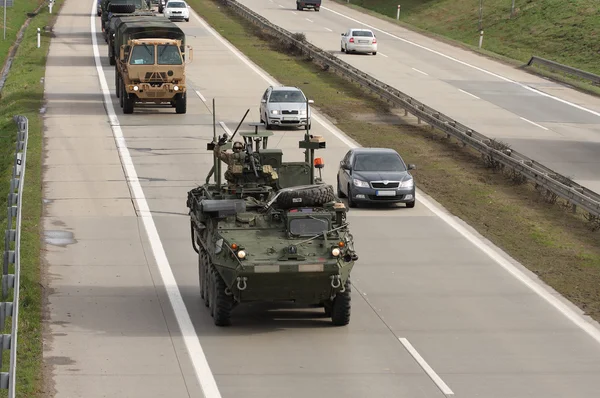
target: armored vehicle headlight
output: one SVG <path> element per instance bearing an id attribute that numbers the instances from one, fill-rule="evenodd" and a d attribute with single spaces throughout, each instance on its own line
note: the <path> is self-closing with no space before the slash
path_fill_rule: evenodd
<path id="1" fill-rule="evenodd" d="M 237 253 L 238 258 L 242 259 L 245 258 L 246 254 L 247 253 L 243 250 L 239 250 Z"/>
<path id="2" fill-rule="evenodd" d="M 179 89 L 180 88 L 176 85 L 173 87 L 174 91 L 178 91 Z"/>
<path id="3" fill-rule="evenodd" d="M 333 248 L 331 252 L 332 255 L 336 257 L 339 256 L 340 252 L 341 251 L 337 248 Z"/>
<path id="4" fill-rule="evenodd" d="M 134 92 L 135 91 L 138 91 L 139 89 L 139 88 L 137 85 L 133 87 Z"/>

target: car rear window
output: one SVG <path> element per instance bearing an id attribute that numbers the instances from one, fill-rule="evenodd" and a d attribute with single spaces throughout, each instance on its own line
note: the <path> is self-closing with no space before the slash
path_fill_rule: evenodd
<path id="1" fill-rule="evenodd" d="M 352 36 L 357 37 L 373 37 L 373 33 L 369 31 L 353 31 L 352 34 Z"/>

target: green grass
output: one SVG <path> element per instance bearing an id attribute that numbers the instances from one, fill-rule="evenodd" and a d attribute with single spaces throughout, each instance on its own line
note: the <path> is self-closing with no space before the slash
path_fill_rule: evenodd
<path id="1" fill-rule="evenodd" d="M 29 119 L 29 131 L 25 180 L 22 202 L 21 281 L 20 287 L 19 320 L 16 396 L 29 398 L 40 397 L 44 393 L 42 370 L 42 289 L 40 275 L 40 244 L 42 204 L 42 143 L 43 121 L 39 111 L 43 103 L 43 86 L 40 81 L 45 73 L 45 60 L 48 50 L 50 37 L 42 35 L 41 46 L 38 50 L 36 41 L 37 29 L 51 24 L 64 0 L 57 0 L 53 10 L 53 15 L 49 15 L 47 7 L 42 9 L 29 25 L 15 58 L 0 101 L 0 198 L 6 198 L 14 154 L 17 127 L 12 120 L 13 115 L 23 115 Z M 3 209 L 0 213 L 0 225 L 6 226 L 6 213 Z M 8 356 L 4 355 L 2 371 L 8 371 Z M 10 333 L 10 322 L 7 323 L 4 333 Z M 6 390 L 0 390 L 0 396 L 6 396 Z M 37 6 L 31 4 L 31 12 Z"/>
<path id="2" fill-rule="evenodd" d="M 375 97 L 367 95 L 356 86 L 329 72 L 324 71 L 301 57 L 287 55 L 277 50 L 279 46 L 264 40 L 265 36 L 248 23 L 240 19 L 214 0 L 189 0 L 189 4 L 222 35 L 258 65 L 284 84 L 301 87 L 309 98 L 315 98 L 315 106 L 343 131 L 362 145 L 391 147 L 399 151 L 408 163 L 416 163 L 419 169 L 414 173 L 417 186 L 535 273 L 543 280 L 594 318 L 600 321 L 600 246 L 598 242 L 598 232 L 591 232 L 581 213 L 572 214 L 561 201 L 555 204 L 547 203 L 531 184 L 516 184 L 502 172 L 491 170 L 481 160 L 480 155 L 449 139 L 444 135 L 416 123 L 416 119 L 397 115 Z M 354 109 L 361 109 L 363 113 L 357 115 Z"/>
<path id="3" fill-rule="evenodd" d="M 600 75 L 600 63 L 598 63 L 600 28 L 599 5 L 597 0 L 515 0 L 515 15 L 511 17 L 511 0 L 483 0 L 482 24 L 484 31 L 482 54 L 501 59 L 511 64 L 524 65 L 534 55 Z M 402 5 L 399 24 L 423 33 L 429 33 L 436 37 L 448 38 L 476 51 L 479 39 L 479 0 L 350 0 L 349 4 L 344 0 L 332 0 L 356 9 L 372 11 L 368 14 L 381 16 L 390 21 L 396 21 L 397 3 Z M 563 81 L 591 93 L 600 94 L 600 89 L 576 77 L 568 76 L 539 67 L 527 68 L 532 72 Z"/>
<path id="4" fill-rule="evenodd" d="M 15 0 L 13 3 L 13 7 L 6 8 L 6 38 L 4 41 L 4 8 L 1 6 L 4 4 L 3 0 L 0 0 L 0 70 L 2 70 L 6 60 L 9 50 L 13 45 L 16 39 L 18 32 L 26 20 L 27 18 L 27 13 L 34 12 L 43 0 Z"/>

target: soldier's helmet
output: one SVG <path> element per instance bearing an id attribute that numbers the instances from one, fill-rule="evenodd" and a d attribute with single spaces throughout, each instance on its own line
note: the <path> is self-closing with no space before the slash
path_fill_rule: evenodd
<path id="1" fill-rule="evenodd" d="M 241 152 L 243 149 L 243 145 L 240 141 L 236 141 L 233 145 L 233 151 L 236 153 Z"/>

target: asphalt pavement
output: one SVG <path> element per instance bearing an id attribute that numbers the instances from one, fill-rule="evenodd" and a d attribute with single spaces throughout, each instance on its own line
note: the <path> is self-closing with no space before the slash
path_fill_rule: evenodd
<path id="1" fill-rule="evenodd" d="M 235 309 L 231 328 L 216 327 L 199 297 L 196 254 L 191 247 L 185 193 L 205 180 L 213 156 L 205 149 L 213 134 L 211 100 L 216 102 L 217 133 L 234 129 L 248 107 L 250 112 L 245 122 L 258 122 L 258 105 L 264 90 L 275 81 L 237 52 L 194 14 L 188 23 L 180 22 L 194 51 L 194 60 L 188 67 L 188 114 L 178 116 L 172 108 L 137 108 L 133 115 L 123 115 L 114 95 L 114 68 L 108 65 L 106 46 L 99 33 L 99 18 L 92 16 L 92 3 L 66 0 L 53 34 L 46 79 L 44 209 L 45 251 L 49 300 L 44 358 L 55 384 L 56 397 L 228 397 L 294 398 L 342 396 L 351 398 L 390 397 L 586 397 L 594 396 L 600 387 L 600 332 L 577 309 L 537 282 L 536 278 L 418 191 L 416 208 L 352 209 L 348 216 L 360 259 L 353 271 L 352 318 L 348 327 L 333 328 L 321 309 L 300 309 L 293 306 L 243 305 Z M 324 179 L 334 185 L 337 163 L 354 143 L 315 111 L 312 132 L 326 138 Z M 298 145 L 302 130 L 276 130 L 269 144 L 284 149 L 286 161 L 304 158 Z"/>
<path id="2" fill-rule="evenodd" d="M 600 193 L 600 99 L 465 50 L 429 38 L 380 19 L 327 0 L 323 0 L 320 11 L 296 11 L 296 0 L 237 0 L 275 24 L 293 32 L 304 32 L 308 41 L 385 83 L 487 136 L 508 143 L 512 148 L 591 189 Z M 378 52 L 377 56 L 341 53 L 340 34 L 350 28 L 368 28 L 373 30 L 378 40 Z M 474 31 L 474 41 L 479 33 Z"/>

